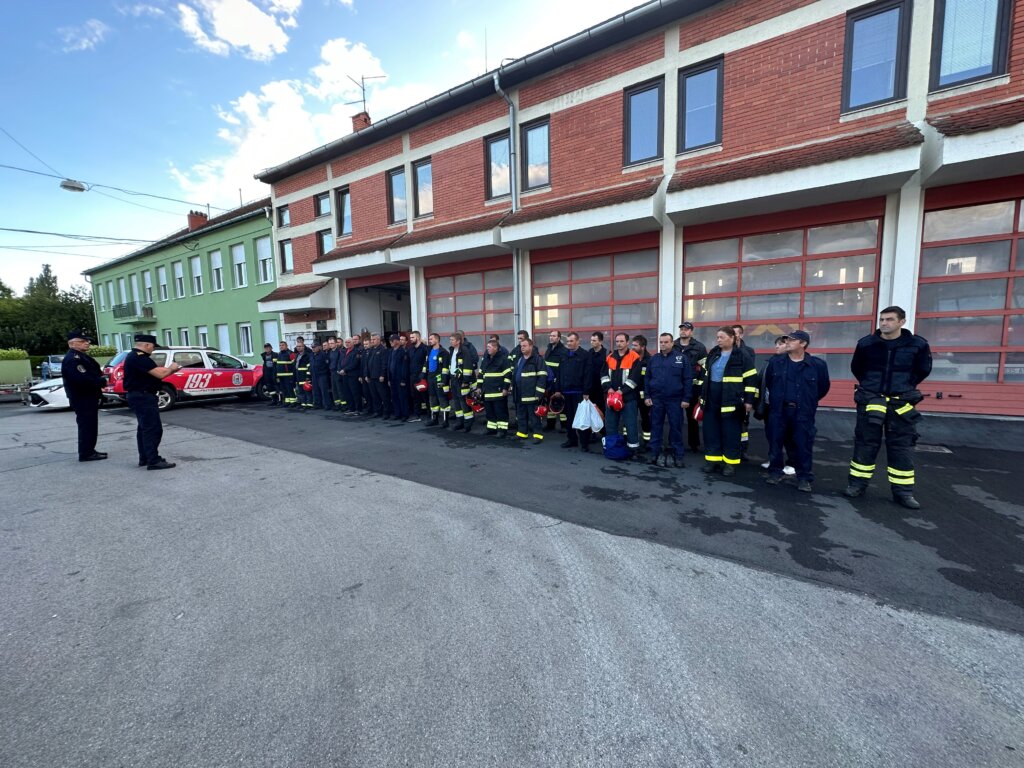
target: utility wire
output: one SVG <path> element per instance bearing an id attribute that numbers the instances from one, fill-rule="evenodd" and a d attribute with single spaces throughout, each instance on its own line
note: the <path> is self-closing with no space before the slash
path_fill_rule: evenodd
<path id="1" fill-rule="evenodd" d="M 111 237 L 90 235 L 59 233 L 55 232 L 13 228 L 0 227 L 0 231 L 12 232 L 29 234 L 48 235 L 80 240 L 106 241 L 112 244 L 119 243 L 153 243 L 159 241 L 151 240 Z"/>
<path id="2" fill-rule="evenodd" d="M 0 126 L 0 131 L 1 131 L 16 144 L 35 159 L 54 173 L 60 175 L 58 171 L 51 166 L 36 155 L 24 145 L 11 135 L 7 130 Z"/>
<path id="3" fill-rule="evenodd" d="M 58 255 L 76 258 L 84 258 L 108 260 L 115 257 L 107 255 L 103 255 L 84 253 L 72 253 L 50 250 L 25 250 L 24 252 L 34 255 L 41 254 Z M 0 246 L 0 248 L 11 248 L 8 246 Z M 25 249 L 12 248 L 16 251 Z"/>

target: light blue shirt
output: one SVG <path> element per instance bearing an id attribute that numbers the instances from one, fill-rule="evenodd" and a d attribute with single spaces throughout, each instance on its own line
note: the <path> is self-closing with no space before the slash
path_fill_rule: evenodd
<path id="1" fill-rule="evenodd" d="M 711 381 L 719 383 L 723 381 L 725 369 L 731 354 L 731 350 L 729 351 L 723 351 L 721 355 L 711 366 Z"/>

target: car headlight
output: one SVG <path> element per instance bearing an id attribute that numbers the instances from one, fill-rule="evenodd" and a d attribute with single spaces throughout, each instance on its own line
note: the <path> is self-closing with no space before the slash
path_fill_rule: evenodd
<path id="1" fill-rule="evenodd" d="M 62 384 L 57 384 L 46 388 L 45 387 L 44 391 L 49 392 L 55 392 L 64 388 Z"/>

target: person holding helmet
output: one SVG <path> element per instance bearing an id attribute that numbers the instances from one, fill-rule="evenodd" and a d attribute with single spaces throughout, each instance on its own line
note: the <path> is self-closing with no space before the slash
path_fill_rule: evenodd
<path id="1" fill-rule="evenodd" d="M 448 426 L 450 380 L 450 357 L 448 351 L 441 345 L 439 333 L 430 333 L 429 338 L 431 349 L 425 358 L 424 366 L 421 372 L 421 377 L 427 380 L 428 388 L 428 394 L 431 417 L 428 427 L 439 426 L 445 430 Z"/>
<path id="2" fill-rule="evenodd" d="M 312 363 L 312 356 L 309 350 L 305 347 L 303 339 L 300 335 L 296 341 L 295 352 L 295 376 L 297 403 L 301 411 L 311 413 L 313 408 Z"/>
<path id="3" fill-rule="evenodd" d="M 670 333 L 662 333 L 658 338 L 659 351 L 646 362 L 644 389 L 647 404 L 650 408 L 652 429 L 650 443 L 651 456 L 650 463 L 664 467 L 668 466 L 669 456 L 662 453 L 664 422 L 668 418 L 673 467 L 682 467 L 684 452 L 682 430 L 684 412 L 689 408 L 692 396 L 693 367 L 686 355 L 674 346 L 674 339 Z"/>
<path id="4" fill-rule="evenodd" d="M 486 417 L 487 435 L 494 435 L 500 438 L 507 434 L 509 423 L 508 396 L 512 383 L 512 368 L 507 351 L 502 349 L 497 339 L 493 338 L 486 343 L 486 350 L 480 362 L 480 386 Z"/>
<path id="5" fill-rule="evenodd" d="M 566 348 L 562 341 L 562 336 L 560 330 L 550 330 L 549 335 L 549 343 L 543 357 L 545 364 L 548 369 L 548 393 L 550 394 L 562 388 L 560 366 L 565 356 Z M 554 430 L 558 424 L 564 429 L 567 422 L 567 413 L 552 413 L 549 408 L 544 429 L 545 432 Z"/>
<path id="6" fill-rule="evenodd" d="M 548 368 L 534 347 L 531 339 L 524 339 L 520 344 L 521 354 L 515 365 L 513 381 L 514 385 L 514 396 L 517 407 L 517 437 L 521 439 L 529 439 L 532 430 L 533 444 L 538 445 L 543 442 L 543 417 L 536 411 L 542 407 L 541 403 L 546 392 Z M 542 413 L 546 414 L 546 406 Z"/>
<path id="7" fill-rule="evenodd" d="M 592 376 L 591 369 L 591 354 L 580 347 L 580 335 L 571 331 L 566 337 L 566 348 L 560 360 L 558 385 L 565 402 L 563 413 L 567 426 L 567 438 L 560 446 L 565 449 L 580 446 L 582 451 L 589 452 L 590 430 L 577 431 L 571 427 L 579 407 L 584 400 L 589 401 L 589 388 Z"/>
<path id="8" fill-rule="evenodd" d="M 621 411 L 611 407 L 607 408 L 605 416 L 606 435 L 618 435 L 623 425 L 626 430 L 626 447 L 633 459 L 640 447 L 638 398 L 641 385 L 641 360 L 639 355 L 629 348 L 630 337 L 627 333 L 621 332 L 615 335 L 615 350 L 606 357 L 602 370 L 601 384 L 606 398 L 614 393 L 623 402 Z"/>
<path id="9" fill-rule="evenodd" d="M 726 476 L 735 475 L 735 466 L 740 464 L 742 455 L 741 438 L 744 417 L 753 409 L 754 396 L 757 392 L 757 374 L 752 356 L 746 347 L 737 345 L 737 334 L 733 327 L 724 326 L 716 332 L 717 345 L 712 348 L 702 365 L 705 371 L 700 403 L 704 411 L 703 425 L 705 449 L 705 472 L 720 472 Z"/>
<path id="10" fill-rule="evenodd" d="M 449 365 L 451 384 L 451 399 L 455 430 L 470 432 L 472 428 L 474 413 L 470 406 L 465 401 L 474 386 L 474 380 L 476 364 L 476 355 L 466 347 L 464 335 L 459 331 L 455 331 L 449 338 L 450 345 L 449 350 L 450 360 Z"/>
<path id="11" fill-rule="evenodd" d="M 420 389 L 418 385 L 423 378 L 422 373 L 430 348 L 423 341 L 419 331 L 414 330 L 410 333 L 408 350 L 409 362 L 409 379 L 411 399 L 411 411 L 408 422 L 420 422 L 423 416 L 428 411 L 428 401 L 427 388 Z"/>
<path id="12" fill-rule="evenodd" d="M 295 355 L 289 348 L 288 343 L 282 340 L 279 344 L 279 351 L 275 357 L 275 377 L 279 393 L 278 404 L 285 408 L 294 406 L 297 402 L 295 387 L 294 363 Z"/>

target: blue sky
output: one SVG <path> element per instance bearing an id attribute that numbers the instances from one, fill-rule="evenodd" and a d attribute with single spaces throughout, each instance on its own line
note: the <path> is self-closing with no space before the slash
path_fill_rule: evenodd
<path id="1" fill-rule="evenodd" d="M 140 245 L 93 243 L 59 237 L 6 231 L 12 229 L 153 241 L 183 227 L 190 202 L 226 209 L 269 194 L 269 189 L 252 178 L 254 173 L 350 133 L 358 91 L 345 75 L 385 75 L 368 86 L 368 112 L 378 120 L 495 67 L 502 58 L 521 56 L 640 4 L 638 0 L 528 0 L 500 4 L 465 0 L 178 0 L 49 0 L 5 3 L 5 42 L 0 51 L 0 164 L 26 170 L 0 168 L 0 279 L 20 293 L 44 263 L 51 263 L 63 289 L 84 281 L 80 271 L 129 252 Z M 31 174 L 25 170 L 73 178 L 96 186 L 84 194 L 62 191 L 57 178 Z M 173 198 L 185 203 L 123 194 L 110 187 Z"/>

